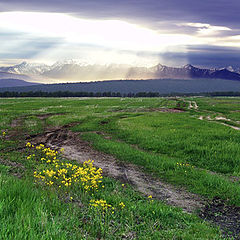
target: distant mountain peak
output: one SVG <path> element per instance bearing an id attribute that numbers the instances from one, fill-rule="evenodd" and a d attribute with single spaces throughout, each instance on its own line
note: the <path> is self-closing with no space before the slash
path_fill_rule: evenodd
<path id="1" fill-rule="evenodd" d="M 164 65 L 163 65 L 159 63 L 160 64 L 158 64 L 152 68 L 155 69 L 157 71 L 161 71 L 165 69 L 166 68 L 168 67 Z"/>
<path id="2" fill-rule="evenodd" d="M 225 68 L 227 69 L 227 70 L 231 72 L 235 72 L 234 68 L 231 66 L 229 66 Z"/>
<path id="3" fill-rule="evenodd" d="M 191 69 L 196 68 L 194 66 L 190 64 L 187 64 L 182 67 L 185 69 Z"/>
<path id="4" fill-rule="evenodd" d="M 17 66 L 26 66 L 28 63 L 25 61 L 24 61 Z"/>

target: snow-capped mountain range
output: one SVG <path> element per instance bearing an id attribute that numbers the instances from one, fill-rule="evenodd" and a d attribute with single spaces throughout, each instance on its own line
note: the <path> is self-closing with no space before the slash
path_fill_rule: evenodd
<path id="1" fill-rule="evenodd" d="M 206 78 L 214 78 L 234 80 L 240 80 L 240 68 L 234 68 L 230 66 L 218 69 L 204 69 L 192 66 L 193 65 L 188 64 L 182 67 L 169 67 L 161 64 L 151 67 L 135 67 L 128 65 L 121 64 L 101 65 L 90 65 L 85 63 L 77 62 L 73 60 L 66 60 L 68 61 L 58 62 L 52 65 L 40 64 L 23 62 L 17 65 L 5 67 L 0 67 L 0 79 L 7 78 L 21 79 L 25 80 L 34 79 L 47 79 L 52 82 L 50 79 L 60 82 L 69 81 L 79 81 L 102 80 L 129 79 L 160 79 L 164 78 L 179 79 Z"/>

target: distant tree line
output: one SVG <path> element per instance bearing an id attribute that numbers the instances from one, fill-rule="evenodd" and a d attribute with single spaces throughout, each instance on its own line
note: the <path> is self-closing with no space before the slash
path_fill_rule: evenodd
<path id="1" fill-rule="evenodd" d="M 1 98 L 12 97 L 165 97 L 186 96 L 184 97 L 193 96 L 204 96 L 208 97 L 225 96 L 240 96 L 240 92 L 231 92 L 233 91 L 225 92 L 216 92 L 194 93 L 175 93 L 161 94 L 157 92 L 145 92 L 131 93 L 109 92 L 77 92 L 65 91 L 47 92 L 39 91 L 19 92 L 6 91 L 4 92 L 0 92 L 0 96 Z"/>
<path id="2" fill-rule="evenodd" d="M 122 94 L 119 92 L 77 92 L 65 91 L 47 92 L 39 91 L 19 92 L 13 92 L 8 91 L 4 92 L 0 92 L 0 97 L 159 97 L 160 95 L 159 93 L 149 92 L 145 92 Z"/>
<path id="3" fill-rule="evenodd" d="M 13 92 L 8 91 L 0 93 L 0 97 L 120 97 L 122 96 L 121 93 L 109 92 L 102 92 L 104 93 L 99 92 L 93 93 L 95 92 L 76 92 L 64 91 L 48 92 L 38 91 L 20 92 Z"/>

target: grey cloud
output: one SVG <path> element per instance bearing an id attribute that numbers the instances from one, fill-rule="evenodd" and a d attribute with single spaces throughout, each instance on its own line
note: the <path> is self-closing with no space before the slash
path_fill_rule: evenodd
<path id="1" fill-rule="evenodd" d="M 35 0 L 9 0 L 5 3 L 1 3 L 0 8 L 3 11 L 23 10 L 24 11 L 38 11 L 61 12 L 76 14 L 76 15 L 84 17 L 101 18 L 107 19 L 111 18 L 126 19 L 133 21 L 143 22 L 145 24 L 171 20 L 179 22 L 185 21 L 192 22 L 205 22 L 214 25 L 227 25 L 228 27 L 239 28 L 240 16 L 239 14 L 240 6 L 239 0 L 204 0 L 200 1 L 186 0 L 167 0 L 169 1 L 161 0 L 123 0 L 119 1 L 107 0 L 87 0 L 89 1 L 81 0 L 41 0 L 43 1 Z"/>
<path id="2" fill-rule="evenodd" d="M 51 38 L 53 39 L 39 37 L 37 36 L 34 37 L 28 34 L 15 32 L 1 32 L 0 30 L 0 56 L 3 60 L 3 58 L 9 58 L 7 59 L 14 58 L 23 58 L 28 59 L 32 58 L 42 52 L 46 51 L 51 48 L 56 46 L 62 43 L 60 39 Z"/>

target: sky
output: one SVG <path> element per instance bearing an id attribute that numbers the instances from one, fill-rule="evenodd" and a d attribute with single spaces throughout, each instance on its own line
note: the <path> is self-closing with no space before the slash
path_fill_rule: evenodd
<path id="1" fill-rule="evenodd" d="M 225 67 L 230 65 L 234 67 L 240 67 L 240 0 L 127 0 L 115 1 L 109 0 L 0 0 L 0 66 L 18 64 L 23 61 L 51 64 L 58 61 L 72 59 L 85 64 L 129 64 L 139 66 L 151 66 L 159 63 L 171 66 L 181 66 L 189 63 L 201 67 Z"/>

